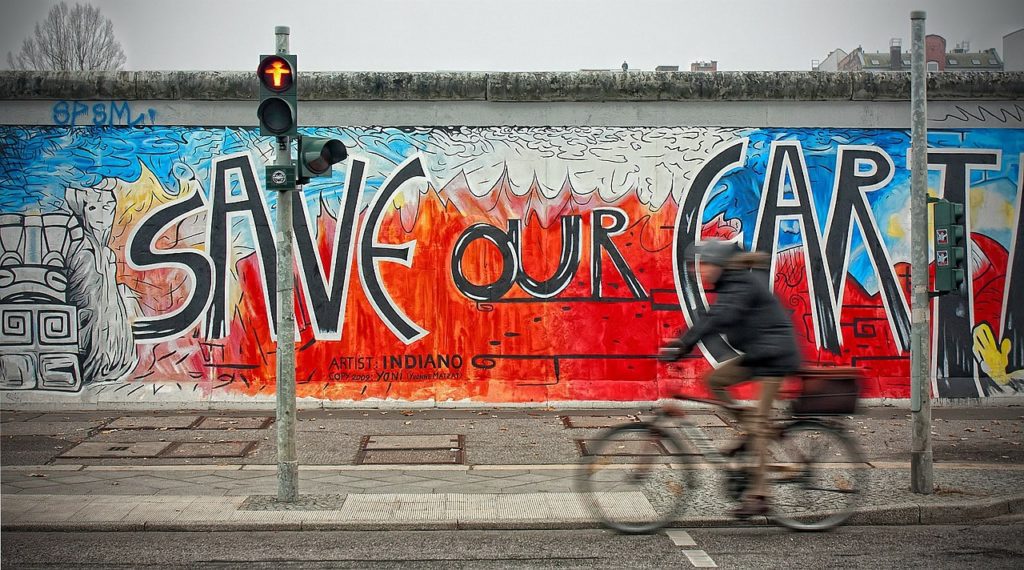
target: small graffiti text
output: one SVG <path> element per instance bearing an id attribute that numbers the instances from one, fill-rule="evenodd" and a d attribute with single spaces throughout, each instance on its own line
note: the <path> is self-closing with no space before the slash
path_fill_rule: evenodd
<path id="1" fill-rule="evenodd" d="M 138 109 L 133 109 L 128 101 L 87 102 L 62 100 L 55 103 L 52 108 L 52 117 L 54 124 L 61 126 L 138 126 L 155 124 L 156 110 L 151 107 L 142 112 Z"/>
<path id="2" fill-rule="evenodd" d="M 372 368 L 372 361 L 370 356 L 338 356 L 331 359 L 329 366 L 329 370 L 334 371 L 345 369 L 366 370 Z"/>

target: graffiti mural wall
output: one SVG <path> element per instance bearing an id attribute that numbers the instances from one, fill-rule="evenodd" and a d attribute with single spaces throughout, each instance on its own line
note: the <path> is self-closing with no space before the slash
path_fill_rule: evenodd
<path id="1" fill-rule="evenodd" d="M 298 395 L 314 399 L 513 402 L 573 400 L 651 400 L 681 391 L 701 393 L 700 374 L 735 355 L 725 341 L 713 340 L 676 365 L 655 361 L 658 344 L 700 316 L 709 297 L 684 263 L 683 252 L 691 242 L 716 235 L 773 254 L 772 284 L 792 316 L 809 362 L 857 365 L 868 371 L 868 397 L 904 398 L 909 396 L 909 133 L 903 130 L 556 127 L 552 128 L 322 128 L 305 133 L 342 139 L 351 156 L 330 178 L 318 178 L 294 199 Z M 0 387 L 7 391 L 47 391 L 73 398 L 90 390 L 193 391 L 215 398 L 268 397 L 274 393 L 275 194 L 263 191 L 263 166 L 273 154 L 269 141 L 244 128 L 0 127 Z M 930 193 L 965 204 L 968 217 L 970 278 L 963 292 L 933 302 L 934 391 L 940 397 L 1019 395 L 1024 388 L 1024 254 L 1021 250 L 1021 163 L 1024 133 L 1014 129 L 968 129 L 930 132 Z"/>

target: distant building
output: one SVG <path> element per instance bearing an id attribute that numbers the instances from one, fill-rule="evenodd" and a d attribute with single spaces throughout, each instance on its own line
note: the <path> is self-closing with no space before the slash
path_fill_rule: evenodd
<path id="1" fill-rule="evenodd" d="M 951 51 L 947 51 L 945 38 L 935 34 L 928 34 L 925 39 L 925 48 L 926 64 L 929 71 L 1004 71 L 1004 63 L 994 48 L 972 53 L 968 42 L 963 42 Z M 894 37 L 890 42 L 889 52 L 867 52 L 860 46 L 843 56 L 842 50 L 835 50 L 815 67 L 812 62 L 812 69 L 823 71 L 866 71 L 870 72 L 909 71 L 911 62 L 911 52 L 903 50 L 902 40 Z M 1024 34 L 1020 30 L 1021 39 L 1015 40 L 1024 44 Z"/>
<path id="2" fill-rule="evenodd" d="M 1024 71 L 1024 28 L 1003 36 L 1003 47 L 1004 67 L 1005 71 Z"/>
<path id="3" fill-rule="evenodd" d="M 638 68 L 630 67 L 628 62 L 623 62 L 619 69 L 597 68 L 581 68 L 580 72 L 616 72 L 629 73 L 642 72 L 645 70 Z M 700 62 L 696 63 L 691 66 L 691 71 L 717 71 L 717 61 L 710 62 Z M 654 72 L 676 72 L 680 71 L 680 66 L 676 65 L 659 65 L 654 68 Z M 697 65 L 703 65 L 710 67 L 706 69 L 693 69 Z"/>
<path id="4" fill-rule="evenodd" d="M 717 63 L 716 59 L 711 61 L 700 61 L 691 63 L 690 70 L 692 72 L 717 72 Z"/>
<path id="5" fill-rule="evenodd" d="M 847 52 L 839 48 L 837 48 L 830 53 L 824 60 L 812 62 L 812 71 L 838 71 L 838 65 L 840 61 L 848 56 Z"/>

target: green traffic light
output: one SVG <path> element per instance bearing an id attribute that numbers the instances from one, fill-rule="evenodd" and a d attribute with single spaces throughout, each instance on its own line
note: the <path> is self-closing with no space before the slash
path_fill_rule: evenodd
<path id="1" fill-rule="evenodd" d="M 330 176 L 330 170 L 333 165 L 346 159 L 348 154 L 345 145 L 340 140 L 334 139 L 300 136 L 298 143 L 298 159 L 300 180 L 306 180 L 311 177 Z"/>
<path id="2" fill-rule="evenodd" d="M 964 208 L 962 204 L 954 203 L 944 199 L 933 200 L 933 211 L 934 231 L 932 235 L 932 244 L 935 257 L 935 290 L 940 293 L 948 293 L 961 290 L 965 282 L 966 268 L 966 234 L 964 225 Z"/>
<path id="3" fill-rule="evenodd" d="M 262 128 L 272 135 L 277 136 L 283 136 L 294 130 L 295 126 L 294 117 L 294 111 L 287 101 L 281 98 L 269 98 L 261 102 L 257 112 Z"/>

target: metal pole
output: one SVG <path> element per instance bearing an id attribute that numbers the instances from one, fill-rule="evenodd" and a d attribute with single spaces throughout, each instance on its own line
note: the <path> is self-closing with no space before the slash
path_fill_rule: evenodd
<path id="1" fill-rule="evenodd" d="M 931 413 L 929 369 L 929 312 L 930 308 L 928 258 L 927 141 L 926 110 L 925 11 L 912 11 L 911 15 L 912 39 L 911 82 L 911 137 L 912 141 L 911 166 L 911 253 L 912 318 L 911 327 L 911 406 L 913 425 L 911 459 L 911 490 L 916 493 L 931 494 L 933 490 L 933 475 L 931 433 Z"/>
<path id="2" fill-rule="evenodd" d="M 296 407 L 295 354 L 294 340 L 295 336 L 293 256 L 292 192 L 297 190 L 294 188 L 278 191 L 276 217 L 278 230 L 277 249 L 277 305 L 276 400 L 278 478 L 278 501 L 294 502 L 298 496 L 298 469 L 295 438 Z M 290 137 L 277 137 L 277 146 L 274 164 L 286 166 L 291 164 Z M 290 28 L 278 25 L 275 29 L 277 54 L 288 54 Z"/>

